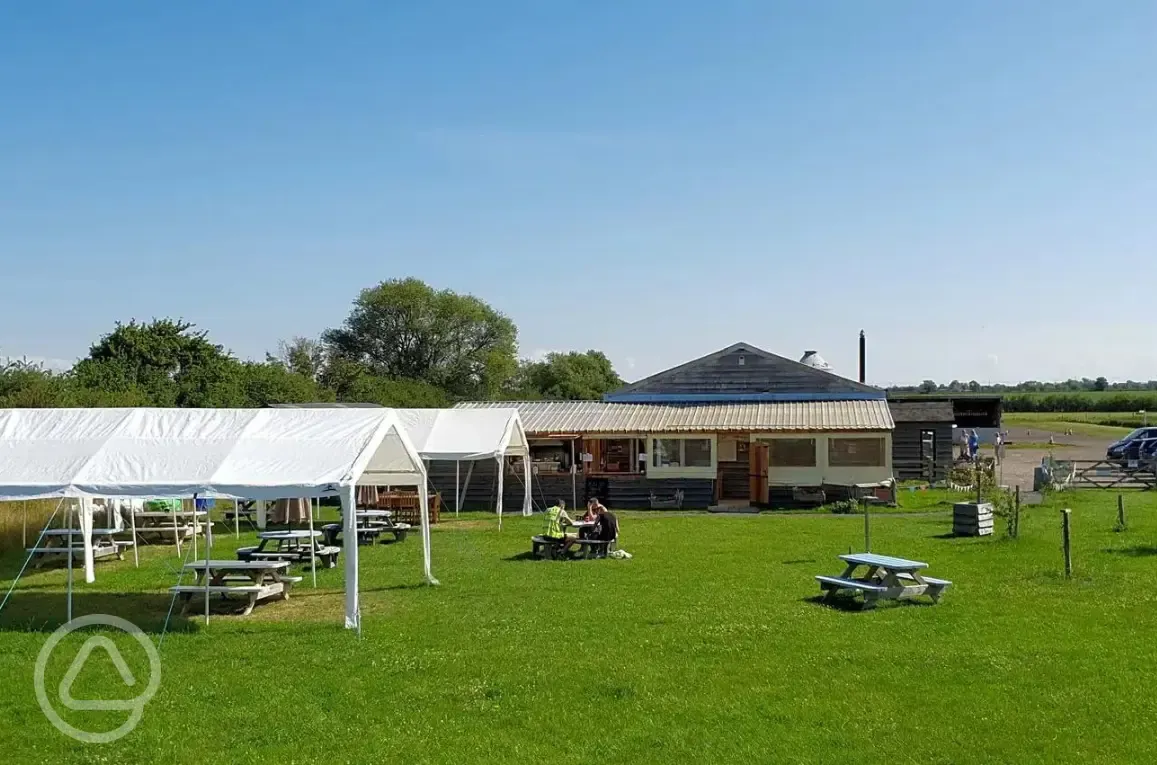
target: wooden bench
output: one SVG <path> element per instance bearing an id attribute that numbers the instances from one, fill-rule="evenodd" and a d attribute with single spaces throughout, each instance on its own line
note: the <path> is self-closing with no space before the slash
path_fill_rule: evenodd
<path id="1" fill-rule="evenodd" d="M 539 535 L 532 537 L 532 555 L 536 558 L 544 558 L 553 560 L 561 555 L 565 539 L 559 538 L 550 538 Z"/>
<path id="2" fill-rule="evenodd" d="M 820 584 L 821 588 L 829 595 L 842 590 L 852 590 L 867 593 L 886 593 L 887 587 L 856 579 L 846 579 L 838 577 L 816 575 L 816 579 Z"/>
<path id="3" fill-rule="evenodd" d="M 183 600 L 181 615 L 185 614 L 190 606 L 192 597 L 199 593 L 203 595 L 207 594 L 220 595 L 224 600 L 233 595 L 244 596 L 247 600 L 247 604 L 241 615 L 249 615 L 258 601 L 279 595 L 284 599 L 289 598 L 288 588 L 281 582 L 261 585 L 211 585 L 207 587 L 203 585 L 179 585 L 168 588 L 170 592 L 182 596 Z"/>
<path id="4" fill-rule="evenodd" d="M 612 543 L 608 540 L 603 540 L 587 538 L 580 539 L 575 542 L 579 549 L 578 557 L 586 559 L 593 558 L 605 558 Z"/>
<path id="5" fill-rule="evenodd" d="M 659 496 L 652 492 L 649 497 L 650 509 L 681 509 L 684 501 L 684 491 L 681 489 L 675 491 L 672 495 Z"/>
<path id="6" fill-rule="evenodd" d="M 951 581 L 928 576 L 921 576 L 927 587 L 926 593 L 932 598 L 934 602 L 938 602 L 940 597 L 945 589 L 952 585 Z M 896 578 L 904 581 L 915 582 L 915 578 L 910 574 L 902 573 L 897 573 Z"/>

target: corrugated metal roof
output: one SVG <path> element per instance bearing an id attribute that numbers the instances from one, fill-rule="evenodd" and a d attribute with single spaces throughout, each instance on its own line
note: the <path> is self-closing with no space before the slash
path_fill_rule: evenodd
<path id="1" fill-rule="evenodd" d="M 594 401 L 536 402 L 463 402 L 456 406 L 462 408 L 512 407 L 517 408 L 527 433 L 658 433 L 662 432 L 797 431 L 892 430 L 894 425 L 887 401 L 873 400 L 705 404 L 637 404 Z"/>

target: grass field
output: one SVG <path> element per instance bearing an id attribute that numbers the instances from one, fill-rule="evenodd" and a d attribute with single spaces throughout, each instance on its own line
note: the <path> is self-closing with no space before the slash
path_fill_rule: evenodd
<path id="1" fill-rule="evenodd" d="M 941 604 L 885 606 L 868 613 L 817 605 L 813 574 L 840 572 L 839 553 L 863 547 L 863 517 L 816 514 L 723 517 L 700 514 L 623 513 L 623 547 L 635 555 L 632 561 L 542 562 L 523 559 L 539 519 L 510 518 L 501 534 L 489 516 L 439 524 L 432 542 L 439 588 L 420 586 L 420 545 L 415 541 L 362 549 L 363 638 L 342 630 L 341 569 L 320 572 L 317 591 L 305 580 L 289 602 L 260 606 L 251 617 L 179 621 L 163 641 L 161 688 L 128 738 L 102 747 L 74 743 L 49 726 L 34 700 L 32 668 L 46 632 L 64 619 L 64 573 L 59 570 L 28 574 L 0 618 L 0 746 L 9 762 L 275 762 L 568 763 L 689 762 L 1150 763 L 1157 736 L 1151 722 L 1157 713 L 1153 574 L 1157 566 L 1157 496 L 1128 495 L 1129 531 L 1114 534 L 1115 494 L 1066 494 L 1024 511 L 1021 539 L 953 539 L 941 492 L 901 493 L 908 514 L 882 514 L 872 520 L 873 550 L 929 561 L 929 573 L 956 582 Z M 109 613 L 132 619 L 158 639 L 178 561 L 169 548 L 145 548 L 139 570 L 131 562 L 99 563 L 95 585 L 77 584 L 76 614 Z M 77 680 L 72 696 L 110 698 L 124 686 L 109 662 L 93 659 Z M 1062 577 L 1058 509 L 1073 506 L 1075 578 Z M 67 712 L 64 719 L 105 731 L 125 720 L 125 712 Z M 55 690 L 81 641 L 74 634 L 54 654 L 46 676 Z M 111 633 L 137 677 L 143 676 L 142 652 Z M 0 560 L 0 576 L 10 579 L 21 560 L 14 554 Z M 218 557 L 228 557 L 238 541 L 218 536 Z"/>
<path id="2" fill-rule="evenodd" d="M 1035 428 L 1048 432 L 1064 432 L 1071 429 L 1075 434 L 1093 437 L 1118 438 L 1143 425 L 1142 415 L 1116 412 L 1039 412 L 1019 413 L 1005 412 L 1002 417 L 1002 425 Z M 1152 421 L 1157 422 L 1157 417 L 1153 417 Z"/>

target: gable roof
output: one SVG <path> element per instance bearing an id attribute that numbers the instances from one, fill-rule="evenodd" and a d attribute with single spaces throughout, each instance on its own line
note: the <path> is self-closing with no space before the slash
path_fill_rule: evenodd
<path id="1" fill-rule="evenodd" d="M 885 398 L 884 391 L 766 351 L 747 343 L 737 343 L 731 346 L 645 378 L 606 395 L 604 400 L 622 402 L 706 401 L 845 400 Z"/>
<path id="2" fill-rule="evenodd" d="M 890 411 L 895 422 L 954 422 L 955 418 L 953 403 L 948 401 L 893 400 L 888 401 Z"/>

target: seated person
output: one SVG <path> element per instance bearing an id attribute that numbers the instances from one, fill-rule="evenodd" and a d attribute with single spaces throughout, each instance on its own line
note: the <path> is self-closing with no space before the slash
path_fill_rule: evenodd
<path id="1" fill-rule="evenodd" d="M 609 543 L 617 541 L 618 531 L 618 522 L 616 516 L 600 504 L 598 507 L 598 513 L 592 537 Z"/>
<path id="2" fill-rule="evenodd" d="M 546 539 L 556 540 L 561 543 L 561 549 L 564 553 L 574 544 L 577 538 L 575 535 L 568 535 L 563 532 L 563 524 L 570 524 L 574 522 L 565 511 L 566 504 L 564 499 L 557 499 L 556 504 L 546 509 L 544 516 L 544 529 L 542 535 Z"/>
<path id="3" fill-rule="evenodd" d="M 588 522 L 592 522 L 597 521 L 598 514 L 600 510 L 605 510 L 606 508 L 601 504 L 597 498 L 592 497 L 588 501 L 586 512 L 582 518 L 583 521 Z"/>

